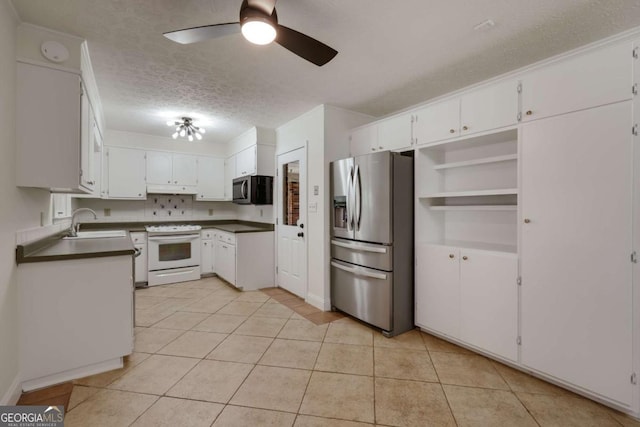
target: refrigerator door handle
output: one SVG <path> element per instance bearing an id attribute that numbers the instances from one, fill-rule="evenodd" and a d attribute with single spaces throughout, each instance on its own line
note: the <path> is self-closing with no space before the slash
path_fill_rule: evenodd
<path id="1" fill-rule="evenodd" d="M 347 231 L 351 231 L 353 227 L 353 211 L 352 206 L 353 202 L 352 198 L 353 176 L 353 168 L 350 168 L 349 170 L 347 182 L 347 207 L 346 205 L 347 213 Z"/>
<path id="2" fill-rule="evenodd" d="M 360 229 L 361 211 L 362 207 L 361 198 L 361 185 L 359 165 L 356 165 L 354 175 L 354 185 L 355 205 L 355 209 L 354 216 L 355 216 L 354 223 L 355 221 L 354 227 L 358 230 Z"/>
<path id="3" fill-rule="evenodd" d="M 331 240 L 331 244 L 337 246 L 350 249 L 367 252 L 382 253 L 387 253 L 387 249 L 378 247 L 370 247 L 353 244 L 344 243 L 335 240 Z"/>
<path id="4" fill-rule="evenodd" d="M 345 266 L 332 261 L 331 264 L 334 267 L 347 272 L 354 274 L 363 276 L 377 279 L 386 280 L 388 275 L 381 273 L 374 273 L 370 272 L 360 269 L 348 267 Z"/>

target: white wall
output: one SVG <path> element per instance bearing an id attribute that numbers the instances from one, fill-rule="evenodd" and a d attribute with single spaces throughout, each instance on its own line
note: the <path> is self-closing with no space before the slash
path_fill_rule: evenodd
<path id="1" fill-rule="evenodd" d="M 116 146 L 142 149 L 147 150 L 169 151 L 192 154 L 205 155 L 222 158 L 226 158 L 227 146 L 226 144 L 207 143 L 195 141 L 191 142 L 183 138 L 175 140 L 169 136 L 165 138 L 156 136 L 108 129 L 105 133 L 104 140 L 105 145 L 110 146 Z M 167 126 L 167 135 L 171 129 Z"/>
<path id="2" fill-rule="evenodd" d="M 18 322 L 15 253 L 16 230 L 39 227 L 41 222 L 41 212 L 45 224 L 50 223 L 50 196 L 48 191 L 32 189 L 21 189 L 16 187 L 15 180 L 16 173 L 15 166 L 16 146 L 15 123 L 15 85 L 16 29 L 18 21 L 8 0 L 0 0 L 0 57 L 4 59 L 0 63 L 0 127 L 2 131 L 0 147 L 0 196 L 3 201 L 0 205 L 0 404 L 14 403 L 5 401 L 15 396 L 9 395 L 17 380 L 19 372 L 19 349 Z"/>
<path id="3" fill-rule="evenodd" d="M 326 310 L 330 309 L 329 278 L 329 218 L 329 162 L 348 156 L 349 149 L 347 135 L 348 130 L 371 121 L 372 117 L 334 107 L 321 105 L 276 129 L 277 143 L 276 156 L 307 145 L 307 205 L 317 204 L 317 210 L 311 213 L 307 207 L 300 207 L 307 210 L 306 232 L 308 253 L 312 252 L 314 256 L 308 256 L 307 273 L 308 281 L 307 302 L 319 308 Z M 318 195 L 314 195 L 314 186 L 318 186 Z"/>

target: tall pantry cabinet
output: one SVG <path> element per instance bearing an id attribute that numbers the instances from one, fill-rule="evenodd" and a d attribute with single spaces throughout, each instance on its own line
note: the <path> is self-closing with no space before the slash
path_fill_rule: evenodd
<path id="1" fill-rule="evenodd" d="M 502 127 L 466 134 L 435 132 L 442 121 L 441 114 L 427 114 L 430 108 L 440 111 L 447 99 L 420 108 L 420 127 L 433 138 L 419 139 L 414 153 L 416 164 L 415 210 L 416 233 L 415 322 L 422 329 L 516 366 L 630 413 L 640 414 L 640 394 L 637 376 L 640 371 L 640 299 L 638 254 L 640 246 L 640 94 L 640 62 L 637 45 L 624 40 L 593 47 L 534 67 L 508 78 L 518 80 L 517 102 L 509 101 L 510 108 L 491 107 L 492 100 L 508 98 L 507 82 L 484 86 L 475 106 L 506 115 L 496 122 Z M 501 97 L 490 96 L 493 85 L 504 93 Z M 438 122 L 428 120 L 432 116 L 441 118 Z"/>

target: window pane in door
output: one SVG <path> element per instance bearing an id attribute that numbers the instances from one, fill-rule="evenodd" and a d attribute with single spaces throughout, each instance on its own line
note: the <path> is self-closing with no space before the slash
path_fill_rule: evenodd
<path id="1" fill-rule="evenodd" d="M 299 161 L 295 161 L 283 165 L 283 218 L 283 224 L 296 226 L 299 218 Z"/>

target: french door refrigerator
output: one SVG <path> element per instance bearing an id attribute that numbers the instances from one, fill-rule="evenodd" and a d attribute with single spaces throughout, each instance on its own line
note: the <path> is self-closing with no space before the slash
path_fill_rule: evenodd
<path id="1" fill-rule="evenodd" d="M 331 217 L 331 301 L 332 307 L 381 329 L 385 336 L 394 336 L 414 328 L 413 277 L 413 199 L 413 158 L 399 153 L 379 152 L 336 161 L 330 163 L 332 213 Z"/>

